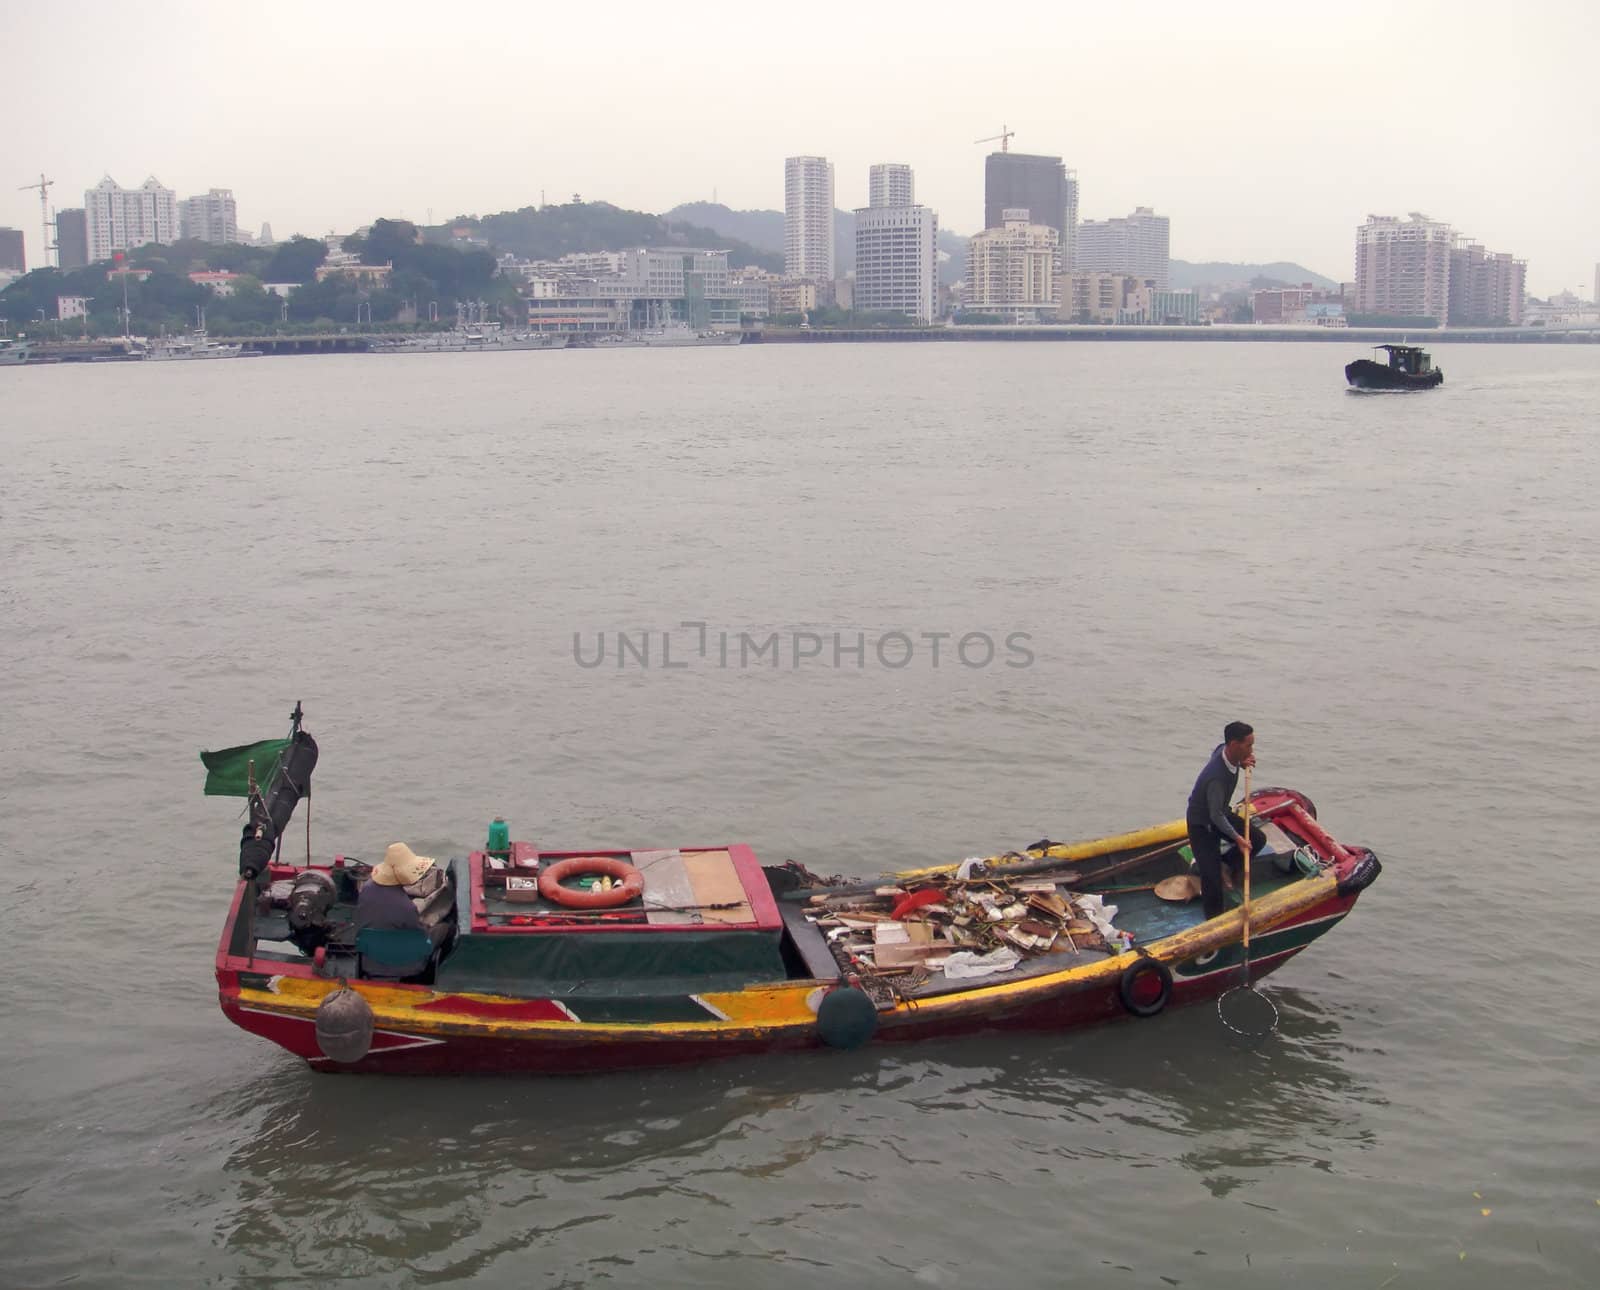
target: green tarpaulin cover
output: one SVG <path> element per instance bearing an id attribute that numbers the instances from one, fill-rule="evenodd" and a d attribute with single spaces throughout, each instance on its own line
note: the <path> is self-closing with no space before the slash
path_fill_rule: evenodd
<path id="1" fill-rule="evenodd" d="M 203 792 L 207 795 L 249 796 L 249 768 L 253 761 L 256 784 L 264 792 L 268 789 L 277 770 L 280 754 L 289 744 L 289 739 L 273 739 L 215 751 L 201 751 L 200 758 L 208 771 Z"/>

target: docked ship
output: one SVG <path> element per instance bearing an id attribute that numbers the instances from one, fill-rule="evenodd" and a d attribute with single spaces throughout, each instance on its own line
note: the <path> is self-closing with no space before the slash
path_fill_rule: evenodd
<path id="1" fill-rule="evenodd" d="M 41 356 L 37 348 L 32 342 L 0 337 L 0 365 L 18 365 L 48 361 Z"/>
<path id="2" fill-rule="evenodd" d="M 1387 363 L 1372 359 L 1357 359 L 1346 366 L 1345 373 L 1350 387 L 1366 390 L 1408 390 L 1432 388 L 1442 384 L 1444 377 L 1442 369 L 1433 367 L 1428 353 L 1419 347 L 1404 345 L 1387 344 L 1374 347 L 1374 353 L 1383 352 L 1387 354 Z"/>
<path id="3" fill-rule="evenodd" d="M 634 347 L 680 347 L 737 345 L 742 339 L 738 331 L 697 330 L 682 322 L 678 321 L 640 329 L 604 334 L 596 338 L 595 348 Z"/>
<path id="4" fill-rule="evenodd" d="M 169 337 L 165 336 L 151 342 L 142 355 L 146 361 L 205 360 L 239 358 L 243 353 L 243 345 L 238 343 L 224 343 L 210 339 L 202 328 L 187 334 Z"/>
<path id="5" fill-rule="evenodd" d="M 494 323 L 456 328 L 446 332 L 436 332 L 379 339 L 370 344 L 368 352 L 386 354 L 416 353 L 501 352 L 560 349 L 566 347 L 568 337 L 563 333 L 509 332 Z"/>
<path id="6" fill-rule="evenodd" d="M 289 738 L 204 755 L 210 771 L 248 755 L 248 790 L 208 783 L 207 791 L 249 796 L 236 881 L 214 965 L 221 1009 L 230 1020 L 323 1071 L 403 1073 L 573 1072 L 700 1062 L 722 1055 L 807 1052 L 1013 1028 L 1053 1033 L 1218 998 L 1242 980 L 1271 972 L 1342 922 L 1382 868 L 1370 849 L 1335 841 L 1304 794 L 1280 787 L 1246 791 L 1246 809 L 1266 837 L 1241 903 L 1209 919 L 1194 901 L 1170 904 L 1172 881 L 1196 888 L 1184 821 L 1075 844 L 1036 843 L 1025 851 L 892 874 L 863 884 L 816 876 L 794 862 L 764 866 L 745 844 L 672 844 L 630 849 L 550 849 L 514 839 L 502 819 L 490 823 L 485 843 L 436 862 L 393 843 L 380 866 L 342 855 L 296 864 L 283 844 L 296 803 L 308 794 L 319 753 L 296 708 Z M 418 910 L 418 930 L 359 926 L 360 893 L 368 883 L 402 887 Z M 413 873 L 397 879 L 396 853 Z"/>

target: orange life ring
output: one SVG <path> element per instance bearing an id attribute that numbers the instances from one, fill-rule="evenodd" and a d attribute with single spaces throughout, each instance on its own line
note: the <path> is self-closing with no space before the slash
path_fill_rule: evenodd
<path id="1" fill-rule="evenodd" d="M 625 861 L 609 857 L 579 857 L 560 861 L 541 870 L 538 882 L 540 894 L 552 903 L 573 908 L 609 908 L 624 905 L 642 896 L 644 879 L 640 870 Z M 602 875 L 617 879 L 619 884 L 607 890 L 580 890 L 561 886 L 563 879 L 585 875 Z"/>

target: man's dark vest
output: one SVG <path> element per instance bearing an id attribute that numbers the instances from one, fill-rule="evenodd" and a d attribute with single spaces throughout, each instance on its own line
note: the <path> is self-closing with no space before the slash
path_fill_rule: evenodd
<path id="1" fill-rule="evenodd" d="M 1210 818 L 1206 802 L 1207 787 L 1213 781 L 1221 781 L 1224 787 L 1223 802 L 1230 803 L 1238 782 L 1238 771 L 1229 769 L 1224 759 L 1223 750 L 1225 745 L 1218 744 L 1198 777 L 1188 799 L 1187 822 L 1191 835 L 1198 829 L 1202 829 L 1216 836 L 1217 830 Z"/>

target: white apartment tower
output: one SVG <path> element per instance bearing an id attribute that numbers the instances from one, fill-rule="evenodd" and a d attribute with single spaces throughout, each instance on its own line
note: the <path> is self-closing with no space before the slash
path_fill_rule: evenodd
<path id="1" fill-rule="evenodd" d="M 869 172 L 869 208 L 898 207 L 908 207 L 914 205 L 914 175 L 910 165 L 895 163 L 879 163 L 871 166 Z"/>
<path id="2" fill-rule="evenodd" d="M 175 193 L 164 187 L 152 175 L 139 189 L 123 190 L 107 175 L 98 185 L 85 193 L 85 215 L 89 262 L 111 259 L 113 253 L 152 243 L 172 243 L 179 236 L 179 223 Z"/>
<path id="3" fill-rule="evenodd" d="M 1027 210 L 1007 208 L 1001 212 L 1002 226 L 977 232 L 969 241 L 964 306 L 978 312 L 998 314 L 1011 322 L 1036 322 L 1055 315 L 1058 305 L 1055 267 L 1060 247 L 1060 232 L 1051 225 L 1032 222 Z"/>
<path id="4" fill-rule="evenodd" d="M 785 276 L 791 279 L 807 279 L 830 283 L 834 276 L 834 167 L 825 158 L 816 156 L 795 156 L 785 160 Z"/>
<path id="5" fill-rule="evenodd" d="M 1122 274 L 1153 282 L 1158 290 L 1167 290 L 1170 265 L 1170 217 L 1155 215 L 1152 208 L 1140 206 L 1130 216 L 1099 221 L 1085 221 L 1078 226 L 1073 268 L 1077 271 Z"/>
<path id="6" fill-rule="evenodd" d="M 935 320 L 938 309 L 937 272 L 937 216 L 931 209 L 913 204 L 914 182 L 911 167 L 897 164 L 872 165 L 869 174 L 869 206 L 855 210 L 855 275 L 853 287 L 853 308 L 858 311 L 894 311 L 928 324 Z"/>
<path id="7" fill-rule="evenodd" d="M 1390 216 L 1369 215 L 1367 222 L 1357 229 L 1355 312 L 1398 316 L 1431 317 L 1442 327 L 1448 323 L 1450 284 L 1451 250 L 1456 236 L 1451 226 L 1412 211 L 1406 221 Z"/>
<path id="8" fill-rule="evenodd" d="M 207 194 L 191 197 L 178 204 L 181 235 L 185 238 L 220 244 L 235 243 L 239 241 L 236 206 L 231 190 L 213 188 Z"/>

